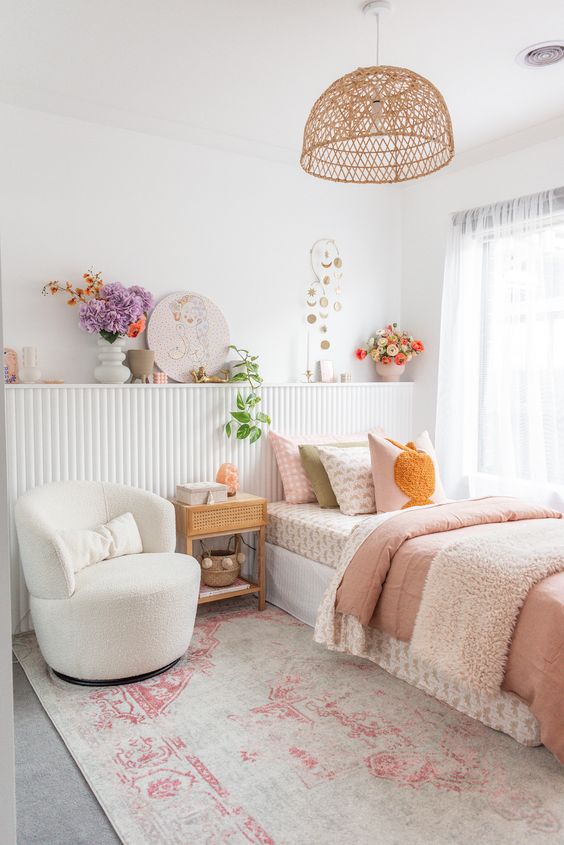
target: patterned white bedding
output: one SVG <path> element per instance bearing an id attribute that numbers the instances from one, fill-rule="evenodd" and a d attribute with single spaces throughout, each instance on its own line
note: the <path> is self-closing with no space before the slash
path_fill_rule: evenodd
<path id="1" fill-rule="evenodd" d="M 345 515 L 337 509 L 323 509 L 317 504 L 292 504 L 283 501 L 268 504 L 267 542 L 282 547 L 311 560 L 316 561 L 335 569 L 339 564 L 343 548 L 352 531 L 365 519 L 366 515 L 351 516 Z"/>
<path id="2" fill-rule="evenodd" d="M 324 510 L 315 505 L 289 505 L 283 501 L 269 505 L 269 512 L 273 509 L 271 525 L 267 530 L 276 536 L 283 535 L 286 542 L 270 540 L 267 546 L 267 600 L 313 627 L 321 600 L 334 576 L 335 559 L 340 553 L 335 551 L 328 553 L 332 561 L 327 567 L 316 562 L 328 557 L 321 549 L 342 549 L 344 541 L 342 537 L 348 520 L 348 534 L 364 517 L 343 516 L 338 510 Z M 532 746 L 541 744 L 539 724 L 526 705 L 511 693 L 502 692 L 498 695 L 473 694 L 455 682 L 442 680 L 434 669 L 412 655 L 409 644 L 401 642 L 373 628 L 371 644 L 371 659 L 388 672 L 433 696 L 488 726 L 505 732 L 522 744 Z M 307 544 L 308 553 L 295 552 L 287 544 L 300 539 Z M 306 540 L 308 532 L 319 535 L 316 544 L 311 537 Z M 312 518 L 318 519 L 315 532 L 311 531 Z M 324 530 L 322 525 L 333 524 L 333 531 Z"/>

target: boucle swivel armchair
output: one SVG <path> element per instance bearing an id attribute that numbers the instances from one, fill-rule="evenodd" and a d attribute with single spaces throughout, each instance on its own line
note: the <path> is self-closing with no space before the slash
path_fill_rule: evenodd
<path id="1" fill-rule="evenodd" d="M 30 593 L 31 610 L 38 643 L 47 663 L 62 679 L 87 684 L 112 684 L 144 679 L 167 669 L 185 653 L 191 640 L 199 595 L 200 567 L 193 557 L 175 553 L 175 519 L 173 505 L 161 497 L 137 488 L 107 483 L 74 481 L 52 483 L 34 489 L 23 495 L 16 504 L 16 524 L 25 579 Z M 137 540 L 142 553 L 114 556 L 82 567 L 65 540 L 69 529 L 94 529 L 127 512 L 132 514 L 138 529 Z"/>

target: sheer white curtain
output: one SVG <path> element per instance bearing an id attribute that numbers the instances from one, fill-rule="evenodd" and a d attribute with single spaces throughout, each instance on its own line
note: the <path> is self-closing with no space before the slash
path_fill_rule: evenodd
<path id="1" fill-rule="evenodd" d="M 442 309 L 436 445 L 447 490 L 454 497 L 503 493 L 526 496 L 562 507 L 564 503 L 564 190 L 558 189 L 456 214 L 453 218 L 446 258 Z"/>

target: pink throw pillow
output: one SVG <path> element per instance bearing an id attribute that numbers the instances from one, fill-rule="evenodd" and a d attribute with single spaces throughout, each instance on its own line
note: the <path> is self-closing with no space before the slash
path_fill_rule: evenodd
<path id="1" fill-rule="evenodd" d="M 315 445 L 335 443 L 366 442 L 368 436 L 367 432 L 339 435 L 332 434 L 324 435 L 296 435 L 289 437 L 269 431 L 269 440 L 272 445 L 283 484 L 285 500 L 289 503 L 296 504 L 309 503 L 317 501 L 312 487 L 302 465 L 299 450 L 299 444 L 311 444 Z M 377 427 L 371 430 L 376 434 L 384 435 L 383 429 Z"/>
<path id="2" fill-rule="evenodd" d="M 378 513 L 393 511 L 419 505 L 438 504 L 447 500 L 440 478 L 437 459 L 429 434 L 425 431 L 411 443 L 405 446 L 389 440 L 384 437 L 368 433 L 369 444 L 375 493 L 376 507 Z"/>

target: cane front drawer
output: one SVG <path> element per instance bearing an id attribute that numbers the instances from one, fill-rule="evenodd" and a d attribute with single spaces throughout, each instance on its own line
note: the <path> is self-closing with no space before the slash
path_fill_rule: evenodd
<path id="1" fill-rule="evenodd" d="M 187 506 L 175 501 L 178 533 L 188 536 L 195 536 L 219 534 L 244 531 L 245 529 L 256 528 L 267 524 L 267 517 L 266 500 L 256 497 L 245 497 L 241 496 L 224 503 L 198 506 Z"/>

